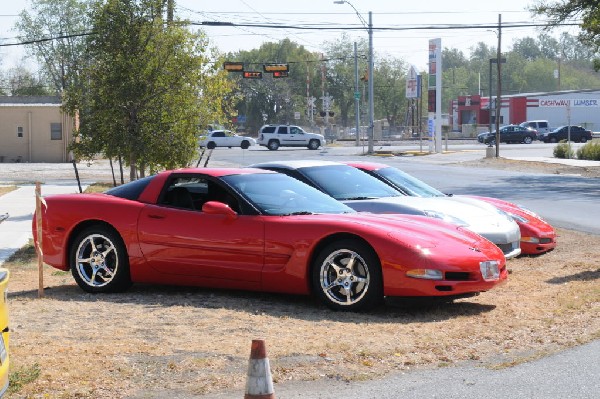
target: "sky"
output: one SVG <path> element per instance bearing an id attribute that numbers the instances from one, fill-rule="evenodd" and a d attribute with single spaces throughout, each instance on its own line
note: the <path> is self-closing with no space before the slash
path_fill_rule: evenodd
<path id="1" fill-rule="evenodd" d="M 272 0 L 226 0 L 222 1 L 176 0 L 177 9 L 176 14 L 196 22 L 212 21 L 242 24 L 276 24 L 305 26 L 309 24 L 330 27 L 341 27 L 334 30 L 303 30 L 221 26 L 217 27 L 203 27 L 211 43 L 223 52 L 257 49 L 264 42 L 276 42 L 286 37 L 304 46 L 311 51 L 322 51 L 323 43 L 338 40 L 344 31 L 343 27 L 361 28 L 361 19 L 368 23 L 368 12 L 372 11 L 373 43 L 376 58 L 389 56 L 402 59 L 422 70 L 426 70 L 428 59 L 428 40 L 441 37 L 443 48 L 456 48 L 468 55 L 472 46 L 481 41 L 496 48 L 498 28 L 486 28 L 447 30 L 377 30 L 383 28 L 405 28 L 410 27 L 455 24 L 471 26 L 483 24 L 497 26 L 500 14 L 503 24 L 543 22 L 542 17 L 533 17 L 527 8 L 536 2 L 531 0 L 505 0 L 501 1 L 481 0 L 427 0 L 417 1 L 395 0 L 350 0 L 350 4 L 334 4 L 333 0 L 276 1 Z M 0 11 L 0 43 L 17 43 L 16 34 L 13 28 L 20 12 L 30 7 L 30 0 L 2 0 Z M 14 47 L 0 47 L 0 68 L 5 69 L 18 65 L 34 68 L 35 62 L 22 59 L 24 53 L 22 46 Z M 539 28 L 530 27 L 514 28 L 502 27 L 502 50 L 508 50 L 514 39 L 528 36 L 535 37 L 540 33 Z M 367 29 L 345 30 L 351 40 L 368 38 Z M 572 27 L 569 32 L 576 35 L 576 30 Z"/>

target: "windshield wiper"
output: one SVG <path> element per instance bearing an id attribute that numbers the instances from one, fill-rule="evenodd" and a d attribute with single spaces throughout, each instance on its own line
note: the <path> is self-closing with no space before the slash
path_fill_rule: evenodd
<path id="1" fill-rule="evenodd" d="M 358 197 L 349 197 L 337 199 L 342 201 L 357 200 L 362 200 L 377 199 L 378 197 L 360 196 L 356 196 Z"/>
<path id="2" fill-rule="evenodd" d="M 312 215 L 315 213 L 308 211 L 296 211 L 298 212 L 293 212 L 285 214 L 281 214 L 280 216 L 284 216 L 299 215 Z"/>

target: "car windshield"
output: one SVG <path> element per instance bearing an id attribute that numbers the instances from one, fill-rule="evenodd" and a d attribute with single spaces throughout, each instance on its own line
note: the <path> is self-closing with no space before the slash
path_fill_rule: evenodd
<path id="1" fill-rule="evenodd" d="M 296 179 L 283 174 L 246 174 L 226 176 L 222 179 L 259 209 L 263 213 L 267 215 L 327 214 L 355 213 L 352 209 L 319 191 Z"/>
<path id="2" fill-rule="evenodd" d="M 397 187 L 410 196 L 423 197 L 445 197 L 445 194 L 430 186 L 418 179 L 398 169 L 391 167 L 388 167 L 377 170 L 377 173 L 394 184 Z"/>
<path id="3" fill-rule="evenodd" d="M 338 200 L 357 200 L 401 196 L 402 194 L 398 191 L 377 179 L 360 170 L 350 166 L 344 165 L 328 165 L 326 166 L 319 166 L 302 168 L 301 172 L 323 189 L 323 191 Z"/>

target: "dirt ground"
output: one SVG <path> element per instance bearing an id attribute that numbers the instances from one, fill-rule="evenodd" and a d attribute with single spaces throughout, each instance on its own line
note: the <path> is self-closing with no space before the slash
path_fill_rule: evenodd
<path id="1" fill-rule="evenodd" d="M 507 367 L 600 337 L 600 237 L 559 229 L 559 244 L 556 250 L 538 257 L 522 257 L 508 261 L 509 281 L 495 290 L 449 304 L 411 302 L 394 300 L 368 314 L 332 312 L 308 297 L 206 289 L 137 285 L 125 294 L 87 295 L 76 286 L 70 274 L 45 266 L 44 271 L 44 298 L 38 298 L 38 271 L 31 247 L 5 265 L 11 270 L 9 301 L 11 314 L 11 398 L 131 398 L 192 397 L 225 389 L 237 389 L 241 398 L 244 387 L 251 340 L 264 337 L 275 383 L 291 380 L 362 380 L 416 367 L 440 367 L 466 361 L 493 368 Z"/>
<path id="2" fill-rule="evenodd" d="M 600 178 L 600 166 L 590 167 L 571 166 L 554 163 L 534 161 L 526 161 L 509 159 L 500 157 L 501 158 L 483 158 L 472 161 L 461 162 L 457 165 L 468 167 L 485 167 L 497 169 L 522 171 L 525 170 L 529 173 L 564 174 L 567 175 L 579 175 L 583 177 L 596 178 Z"/>
<path id="3" fill-rule="evenodd" d="M 136 285 L 125 294 L 103 295 L 86 294 L 77 287 L 70 274 L 44 266 L 44 298 L 38 298 L 38 272 L 32 248 L 26 248 L 3 266 L 10 268 L 11 386 L 7 398 L 192 398 L 198 395 L 233 389 L 238 397 L 243 396 L 251 339 L 265 338 L 275 384 L 289 380 L 363 380 L 420 367 L 442 367 L 468 361 L 481 367 L 502 368 L 528 361 L 576 345 L 600 338 L 600 237 L 567 230 L 559 230 L 558 249 L 538 257 L 522 257 L 508 261 L 509 281 L 495 290 L 449 304 L 394 300 L 368 314 L 333 312 L 307 297 L 194 288 Z M 577 168 L 539 162 L 528 162 L 525 168 L 530 172 L 582 175 L 588 177 L 600 177 L 600 168 Z M 460 165 L 524 170 L 523 162 L 500 158 L 472 161 Z"/>

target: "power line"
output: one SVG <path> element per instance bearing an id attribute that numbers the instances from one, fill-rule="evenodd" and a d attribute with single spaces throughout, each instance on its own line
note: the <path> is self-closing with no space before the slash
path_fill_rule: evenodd
<path id="1" fill-rule="evenodd" d="M 361 31 L 365 28 L 361 25 L 334 26 L 322 24 L 295 25 L 267 24 L 238 23 L 218 21 L 202 21 L 200 22 L 180 22 L 180 25 L 223 27 L 248 27 L 274 29 L 318 30 L 354 30 Z M 387 26 L 373 27 L 373 31 L 405 31 L 428 30 L 494 29 L 498 28 L 498 24 L 436 24 L 432 25 L 396 26 Z M 6 47 L 35 44 L 55 40 L 89 36 L 95 33 L 90 31 L 81 33 L 59 35 L 12 43 L 6 43 L 0 44 L 0 47 Z M 531 23 L 513 22 L 501 24 L 503 29 L 534 27 L 575 26 L 579 26 L 581 23 L 573 22 L 569 22 L 557 24 L 551 23 Z"/>

